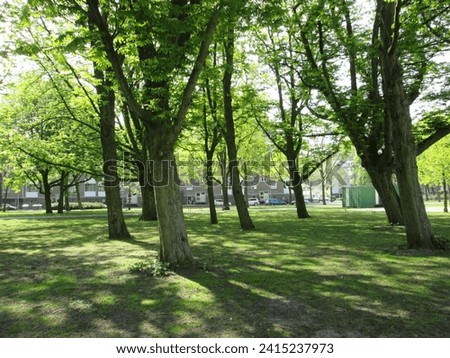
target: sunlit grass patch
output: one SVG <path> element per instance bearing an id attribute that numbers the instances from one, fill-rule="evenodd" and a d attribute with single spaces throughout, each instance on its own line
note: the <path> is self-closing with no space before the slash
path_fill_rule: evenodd
<path id="1" fill-rule="evenodd" d="M 447 253 L 402 255 L 397 248 L 406 242 L 404 229 L 387 225 L 383 213 L 378 211 L 347 210 L 336 207 L 310 206 L 311 220 L 296 220 L 294 207 L 289 206 L 281 208 L 250 208 L 257 231 L 240 231 L 235 210 L 219 212 L 219 224 L 211 226 L 206 208 L 196 208 L 185 211 L 191 247 L 198 263 L 197 268 L 177 272 L 165 277 L 155 277 L 129 271 L 131 266 L 141 263 L 151 264 L 159 252 L 157 223 L 140 222 L 138 210 L 126 214 L 133 241 L 111 241 L 106 238 L 106 214 L 100 210 L 60 216 L 8 216 L 7 220 L 0 219 L 0 337 L 15 337 L 279 337 L 319 336 L 331 331 L 340 336 L 389 337 L 446 337 L 450 331 L 449 279 L 450 259 Z M 450 217 L 443 213 L 429 213 L 435 232 L 442 237 L 449 235 Z"/>

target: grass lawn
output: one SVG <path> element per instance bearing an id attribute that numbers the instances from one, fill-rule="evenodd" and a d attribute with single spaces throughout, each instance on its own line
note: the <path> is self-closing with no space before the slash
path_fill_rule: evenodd
<path id="1" fill-rule="evenodd" d="M 186 209 L 186 217 L 192 249 L 201 269 L 180 271 L 167 277 L 152 277 L 130 272 L 131 265 L 156 258 L 158 239 L 156 223 L 138 222 L 138 211 L 127 212 L 127 222 L 134 237 L 133 241 L 111 241 L 106 238 L 105 210 L 76 212 L 48 217 L 39 213 L 14 213 L 0 214 L 0 337 L 450 337 L 450 257 L 448 253 L 406 252 L 397 248 L 406 242 L 403 228 L 386 226 L 383 212 L 310 206 L 311 220 L 296 220 L 293 207 L 274 208 L 260 207 L 250 208 L 257 230 L 252 232 L 240 232 L 235 211 L 219 213 L 220 225 L 211 226 L 205 209 Z M 450 238 L 450 215 L 434 211 L 429 215 L 437 236 Z"/>

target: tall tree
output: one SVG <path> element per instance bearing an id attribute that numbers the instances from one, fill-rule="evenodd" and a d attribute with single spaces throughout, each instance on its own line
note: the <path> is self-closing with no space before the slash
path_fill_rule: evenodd
<path id="1" fill-rule="evenodd" d="M 207 56 L 209 46 L 218 18 L 219 11 L 197 1 L 175 1 L 155 3 L 145 1 L 136 3 L 108 1 L 101 3 L 97 0 L 86 0 L 87 8 L 78 7 L 79 14 L 86 13 L 94 22 L 105 51 L 105 55 L 111 65 L 118 85 L 131 111 L 140 121 L 144 129 L 145 140 L 148 144 L 153 176 L 160 238 L 160 260 L 175 265 L 190 265 L 194 260 L 189 245 L 183 214 L 179 189 L 176 183 L 176 172 L 174 158 L 174 148 L 183 128 L 188 108 L 201 70 Z M 129 67 L 140 74 L 143 90 L 138 93 L 134 92 L 126 74 Z M 211 15 L 207 18 L 198 16 L 199 9 Z M 119 40 L 125 36 L 129 39 L 126 43 Z M 181 89 L 180 84 L 186 80 Z"/>
<path id="2" fill-rule="evenodd" d="M 102 148 L 104 183 L 106 202 L 108 214 L 108 230 L 110 239 L 130 239 L 131 237 L 128 231 L 125 221 L 122 208 L 122 200 L 120 194 L 120 183 L 117 166 L 117 152 L 115 136 L 115 126 L 116 120 L 115 107 L 116 109 L 115 96 L 111 79 L 108 78 L 108 71 L 102 71 L 94 63 L 94 75 L 97 80 L 96 86 L 96 90 L 98 97 L 98 106 L 100 126 L 100 137 Z"/>
<path id="3" fill-rule="evenodd" d="M 312 168 L 321 168 L 320 163 L 334 153 L 336 145 L 332 139 L 333 132 L 338 133 L 337 129 L 332 130 L 332 123 L 318 120 L 308 109 L 311 98 L 310 89 L 304 85 L 297 69 L 302 66 L 302 59 L 297 52 L 293 37 L 293 26 L 292 19 L 285 17 L 285 26 L 278 28 L 267 27 L 263 33 L 258 31 L 256 35 L 258 39 L 259 56 L 270 69 L 274 79 L 278 99 L 276 104 L 277 118 L 264 122 L 255 112 L 255 118 L 275 147 L 285 156 L 290 180 L 289 184 L 294 192 L 298 218 L 309 218 L 303 193 L 302 182 L 309 176 L 308 171 Z M 302 170 L 300 162 L 301 151 L 305 146 L 308 139 L 314 136 L 328 137 L 329 149 L 322 151 L 322 158 L 313 158 L 309 155 L 308 165 Z"/>
<path id="4" fill-rule="evenodd" d="M 428 220 L 418 179 L 418 172 L 416 160 L 416 145 L 412 131 L 412 122 L 410 114 L 410 105 L 411 101 L 404 87 L 403 67 L 399 57 L 399 41 L 401 26 L 403 18 L 402 13 L 403 0 L 389 2 L 378 0 L 377 5 L 379 21 L 380 57 L 385 110 L 385 126 L 392 128 L 393 147 L 396 177 L 397 177 L 407 236 L 408 247 L 415 249 L 432 249 L 440 246 L 435 238 L 429 220 Z"/>
<path id="5" fill-rule="evenodd" d="M 355 147 L 363 165 L 372 179 L 373 184 L 382 199 L 389 222 L 402 224 L 403 220 L 399 199 L 392 180 L 393 170 L 393 159 L 391 134 L 384 127 L 382 96 L 379 91 L 379 61 L 375 48 L 377 44 L 377 27 L 374 23 L 372 38 L 368 38 L 363 34 L 355 33 L 352 15 L 350 11 L 351 1 L 327 3 L 323 1 L 315 1 L 309 9 L 299 5 L 294 6 L 294 16 L 300 29 L 297 39 L 305 54 L 306 63 L 301 74 L 305 85 L 320 92 L 331 110 L 331 114 L 326 108 L 317 111 L 319 115 L 335 119 L 349 137 Z M 366 54 L 367 43 L 372 43 L 373 48 Z M 345 62 L 338 58 L 344 58 Z"/>
<path id="6" fill-rule="evenodd" d="M 119 185 L 116 172 L 112 168 L 116 167 L 116 145 L 114 136 L 116 119 L 114 110 L 115 100 L 111 81 L 106 80 L 100 65 L 94 64 L 93 76 L 88 64 L 93 62 L 89 55 L 96 51 L 90 51 L 95 40 L 75 30 L 73 24 L 69 20 L 75 20 L 74 16 L 70 14 L 63 20 L 57 17 L 56 7 L 51 6 L 51 11 L 44 11 L 44 15 L 38 12 L 41 10 L 39 2 L 30 3 L 18 9 L 11 8 L 11 13 L 20 12 L 15 21 L 19 30 L 16 34 L 16 51 L 26 55 L 37 64 L 49 79 L 58 95 L 67 115 L 67 120 L 85 126 L 85 130 L 92 131 L 100 137 L 102 153 L 98 155 L 99 163 L 103 157 L 105 193 L 108 212 L 109 238 L 130 238 L 123 216 Z M 58 211 L 62 211 L 64 192 L 68 186 L 76 185 L 77 181 L 71 181 L 66 185 L 69 173 L 64 169 L 65 180 L 60 182 L 60 200 Z M 77 56 L 77 53 L 87 54 L 85 60 Z M 87 162 L 91 159 L 84 155 L 82 160 Z M 84 139 L 78 138 L 81 147 Z M 115 176 L 116 180 L 112 184 L 110 179 Z M 96 88 L 97 94 L 93 92 L 92 87 Z M 78 151 L 79 156 L 86 153 Z M 78 172 L 73 178 L 79 178 Z M 84 131 L 77 134 L 81 137 Z M 90 23 L 85 22 L 86 28 Z"/>
<path id="7" fill-rule="evenodd" d="M 241 187 L 241 178 L 239 172 L 239 162 L 237 152 L 234 118 L 233 114 L 232 93 L 232 79 L 234 68 L 235 34 L 235 28 L 237 19 L 236 18 L 229 22 L 224 40 L 225 62 L 225 66 L 223 76 L 223 87 L 224 119 L 225 123 L 224 128 L 224 136 L 227 147 L 229 161 L 228 165 L 231 181 L 232 191 L 239 217 L 241 228 L 244 230 L 251 230 L 256 228 L 249 214 L 247 203 Z"/>
<path id="8" fill-rule="evenodd" d="M 374 20 L 370 38 L 366 37 L 364 32 L 358 31 L 365 26 L 355 20 L 355 6 L 353 1 L 333 2 L 316 1 L 307 9 L 299 5 L 294 7 L 298 23 L 302 25 L 299 36 L 309 65 L 304 74 L 305 81 L 313 88 L 318 89 L 327 101 L 338 121 L 352 141 L 382 200 L 390 222 L 404 223 L 407 227 L 408 246 L 428 248 L 436 245 L 425 213 L 422 207 L 414 160 L 400 146 L 399 135 L 411 136 L 411 128 L 409 108 L 418 97 L 432 57 L 439 49 L 423 35 L 423 24 L 411 19 L 417 18 L 418 8 L 400 1 L 386 2 L 379 0 L 372 14 Z M 392 179 L 394 173 L 398 181 L 402 181 L 400 193 L 407 198 L 413 195 L 415 199 L 401 199 L 397 196 Z M 412 138 L 407 137 L 405 144 L 411 155 L 416 155 L 416 147 Z M 404 203 L 417 208 L 403 217 Z M 399 12 L 389 16 L 386 14 L 393 9 Z M 348 78 L 348 85 L 343 84 L 342 78 Z M 342 62 L 339 56 L 344 56 L 347 62 Z M 416 178 L 406 180 L 405 176 Z M 394 96 L 397 102 L 394 107 Z"/>
<path id="9" fill-rule="evenodd" d="M 90 128 L 71 120 L 73 115 L 67 109 L 65 102 L 61 100 L 60 93 L 55 87 L 53 82 L 37 71 L 32 71 L 24 74 L 14 86 L 10 86 L 8 94 L 2 98 L 2 126 L 7 137 L 10 150 L 15 150 L 15 165 L 22 168 L 27 177 L 29 182 L 33 183 L 45 197 L 46 213 L 52 213 L 51 191 L 53 187 L 60 186 L 68 174 L 67 169 L 78 173 L 95 171 L 95 163 L 93 159 L 98 152 L 98 142 L 91 140 L 92 132 Z M 74 96 L 66 86 L 66 100 L 74 100 Z M 81 112 L 85 109 L 77 108 L 76 110 Z M 79 162 L 80 157 L 85 159 Z"/>

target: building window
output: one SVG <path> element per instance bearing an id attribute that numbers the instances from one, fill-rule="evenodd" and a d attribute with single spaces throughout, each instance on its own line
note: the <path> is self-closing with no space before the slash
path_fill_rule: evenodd
<path id="1" fill-rule="evenodd" d="M 97 196 L 97 192 L 96 191 L 97 187 L 96 183 L 94 179 L 91 179 L 85 183 L 84 184 L 84 196 L 87 197 L 93 197 Z"/>
<path id="2" fill-rule="evenodd" d="M 89 183 L 85 183 L 85 192 L 95 192 L 96 190 L 96 185 L 94 184 Z"/>
<path id="3" fill-rule="evenodd" d="M 98 196 L 101 197 L 105 197 L 105 187 L 103 182 L 99 182 L 97 185 L 98 192 Z"/>
<path id="4" fill-rule="evenodd" d="M 28 198 L 38 198 L 39 193 L 38 192 L 37 188 L 33 185 L 27 185 L 25 189 L 25 197 Z"/>

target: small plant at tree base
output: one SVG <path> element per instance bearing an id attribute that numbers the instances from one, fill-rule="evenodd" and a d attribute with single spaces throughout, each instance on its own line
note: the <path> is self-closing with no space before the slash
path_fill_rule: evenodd
<path id="1" fill-rule="evenodd" d="M 152 276 L 159 277 L 171 275 L 171 271 L 168 263 L 162 262 L 157 259 L 152 259 L 154 260 L 150 263 L 144 261 L 138 262 L 132 265 L 129 270 L 133 273 L 137 273 Z"/>

